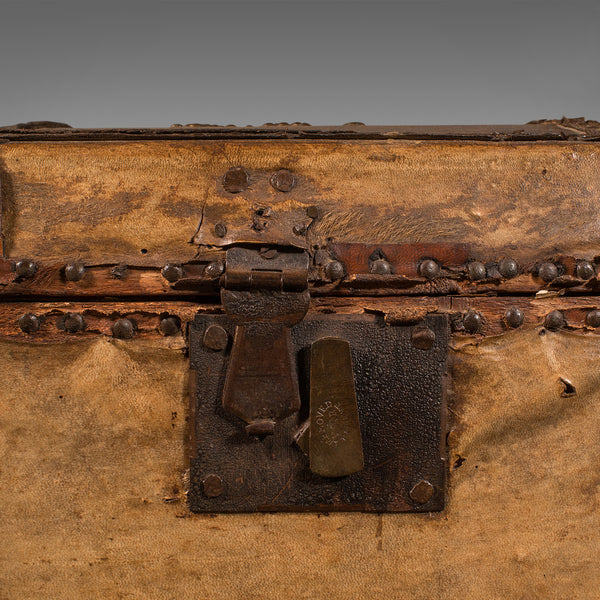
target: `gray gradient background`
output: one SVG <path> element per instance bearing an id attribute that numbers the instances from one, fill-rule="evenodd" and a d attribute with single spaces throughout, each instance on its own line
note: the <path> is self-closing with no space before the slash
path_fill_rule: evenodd
<path id="1" fill-rule="evenodd" d="M 133 126 L 167 126 L 173 123 L 261 124 L 267 121 L 303 121 L 318 125 L 360 121 L 372 124 L 520 123 L 543 117 L 580 116 L 600 120 L 600 0 L 535 1 L 463 0 L 393 2 L 325 0 L 317 3 L 286 0 L 267 2 L 201 2 L 122 0 L 118 3 L 93 0 L 32 2 L 0 2 L 0 126 L 31 120 L 56 120 L 84 127 Z"/>

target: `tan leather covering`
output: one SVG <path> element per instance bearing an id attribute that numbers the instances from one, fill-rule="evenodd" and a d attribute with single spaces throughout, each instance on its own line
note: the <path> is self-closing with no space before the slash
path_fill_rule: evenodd
<path id="1" fill-rule="evenodd" d="M 506 253 L 523 262 L 559 253 L 590 259 L 596 256 L 600 235 L 597 207 L 600 184 L 600 142 L 475 142 L 388 140 L 365 141 L 315 140 L 153 141 L 55 142 L 13 142 L 0 144 L 4 256 L 10 258 L 35 257 L 43 262 L 79 259 L 89 264 L 115 263 L 161 265 L 166 261 L 188 261 L 196 255 L 197 247 L 190 242 L 200 226 L 198 241 L 207 245 L 243 239 L 250 231 L 253 205 L 268 204 L 277 220 L 317 203 L 320 213 L 309 234 L 309 243 L 321 243 L 331 236 L 338 242 L 387 243 L 436 242 L 472 244 L 473 257 L 491 261 Z M 250 188 L 236 195 L 226 192 L 221 178 L 231 166 L 243 166 L 249 173 Z M 288 193 L 277 192 L 269 183 L 270 174 L 283 167 L 294 171 L 298 185 Z M 229 230 L 224 241 L 214 235 L 214 224 L 224 222 Z"/>
<path id="2" fill-rule="evenodd" d="M 102 335 L 71 343 L 37 345 L 8 341 L 0 342 L 2 401 L 0 408 L 0 505 L 2 513 L 0 555 L 0 598 L 279 599 L 487 599 L 597 599 L 600 587 L 600 369 L 600 346 L 595 336 L 546 332 L 532 327 L 451 351 L 450 417 L 455 430 L 451 435 L 449 507 L 440 514 L 370 515 L 355 514 L 189 515 L 184 500 L 188 365 L 183 353 L 158 340 L 112 341 Z M 577 392 L 565 398 L 562 378 Z"/>

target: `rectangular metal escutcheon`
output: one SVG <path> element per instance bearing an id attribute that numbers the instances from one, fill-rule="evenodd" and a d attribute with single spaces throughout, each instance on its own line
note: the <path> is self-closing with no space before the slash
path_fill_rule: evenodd
<path id="1" fill-rule="evenodd" d="M 387 325 L 376 315 L 309 315 L 291 329 L 293 360 L 297 373 L 301 402 L 300 411 L 277 422 L 272 435 L 249 435 L 245 429 L 246 422 L 223 410 L 222 395 L 230 360 L 231 342 L 235 327 L 226 316 L 197 315 L 190 327 L 190 366 L 196 373 L 196 389 L 192 404 L 195 443 L 191 446 L 189 503 L 192 511 L 200 512 L 307 511 L 360 510 L 374 512 L 427 511 L 441 510 L 444 504 L 445 462 L 443 452 L 445 401 L 443 392 L 449 326 L 445 315 L 430 315 L 414 326 Z M 311 346 L 326 338 L 336 338 L 349 348 L 351 363 L 340 357 L 328 387 L 340 376 L 343 383 L 349 381 L 349 372 L 343 375 L 342 370 L 352 368 L 364 468 L 346 476 L 328 477 L 313 473 L 310 457 L 296 443 L 297 435 L 310 416 L 311 370 Z M 229 338 L 229 344 L 218 350 L 203 345 L 204 332 L 211 325 L 221 326 Z M 338 392 L 349 402 L 351 390 L 338 388 Z M 356 456 L 358 445 L 354 440 L 349 453 Z"/>

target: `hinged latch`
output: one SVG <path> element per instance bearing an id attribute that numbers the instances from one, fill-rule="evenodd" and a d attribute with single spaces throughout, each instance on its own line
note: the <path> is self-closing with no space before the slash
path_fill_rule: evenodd
<path id="1" fill-rule="evenodd" d="M 309 306 L 308 277 L 309 257 L 306 252 L 283 250 L 272 247 L 257 249 L 234 247 L 226 252 L 226 269 L 220 296 L 225 310 L 235 326 L 233 345 L 223 391 L 223 409 L 247 422 L 246 430 L 249 434 L 262 435 L 273 433 L 276 422 L 300 410 L 300 397 L 289 328 L 301 321 L 306 314 Z"/>

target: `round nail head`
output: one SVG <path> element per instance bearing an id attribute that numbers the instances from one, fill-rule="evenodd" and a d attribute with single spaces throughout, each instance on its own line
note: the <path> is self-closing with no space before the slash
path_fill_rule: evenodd
<path id="1" fill-rule="evenodd" d="M 220 496 L 223 492 L 223 484 L 222 480 L 218 475 L 214 474 L 209 474 L 202 482 L 203 486 L 203 490 L 206 497 L 212 498 Z"/>
<path id="2" fill-rule="evenodd" d="M 66 265 L 65 270 L 65 278 L 69 281 L 76 282 L 74 281 L 79 281 L 84 277 L 85 273 L 85 267 L 82 263 L 77 262 Z"/>
<path id="3" fill-rule="evenodd" d="M 467 268 L 470 279 L 474 281 L 478 281 L 486 278 L 486 268 L 484 264 L 475 260 L 474 262 L 469 263 Z"/>
<path id="4" fill-rule="evenodd" d="M 580 279 L 584 280 L 588 280 L 595 276 L 595 269 L 593 265 L 588 261 L 582 261 L 577 263 L 576 268 L 576 276 Z"/>
<path id="5" fill-rule="evenodd" d="M 463 320 L 463 325 L 465 330 L 469 333 L 473 334 L 478 332 L 481 328 L 483 324 L 483 318 L 480 313 L 471 310 L 468 311 Z"/>
<path id="6" fill-rule="evenodd" d="M 224 270 L 224 265 L 222 261 L 215 261 L 208 264 L 204 269 L 204 274 L 208 277 L 212 278 L 216 278 L 223 274 Z"/>
<path id="7" fill-rule="evenodd" d="M 227 234 L 227 228 L 225 224 L 220 222 L 215 224 L 214 229 L 215 236 L 222 238 Z"/>
<path id="8" fill-rule="evenodd" d="M 506 311 L 505 316 L 505 320 L 509 327 L 513 328 L 517 328 L 521 326 L 524 321 L 524 313 L 520 308 L 516 307 L 511 307 Z"/>
<path id="9" fill-rule="evenodd" d="M 79 313 L 67 313 L 64 319 L 64 329 L 69 333 L 76 333 L 82 331 L 85 327 L 85 322 L 82 315 Z"/>
<path id="10" fill-rule="evenodd" d="M 225 329 L 218 325 L 210 325 L 205 331 L 203 338 L 203 343 L 205 347 L 215 351 L 221 351 L 225 349 L 229 342 L 229 335 Z"/>
<path id="11" fill-rule="evenodd" d="M 32 313 L 25 313 L 19 318 L 18 323 L 21 330 L 25 333 L 31 334 L 36 332 L 39 330 L 41 323 L 39 317 Z"/>
<path id="12" fill-rule="evenodd" d="M 339 280 L 344 277 L 344 268 L 341 262 L 333 260 L 329 262 L 325 267 L 325 273 L 328 278 L 333 281 Z"/>
<path id="13" fill-rule="evenodd" d="M 390 263 L 386 260 L 381 258 L 372 262 L 370 268 L 370 273 L 378 275 L 390 275 L 392 272 L 392 268 Z"/>
<path id="14" fill-rule="evenodd" d="M 135 333 L 135 327 L 133 323 L 130 319 L 120 319 L 113 324 L 112 329 L 114 337 L 121 339 L 130 339 L 134 337 Z"/>
<path id="15" fill-rule="evenodd" d="M 518 266 L 515 260 L 508 258 L 504 258 L 499 261 L 498 266 L 498 270 L 503 277 L 508 279 L 517 276 L 518 272 Z"/>
<path id="16" fill-rule="evenodd" d="M 302 236 L 306 233 L 307 229 L 306 225 L 303 223 L 298 223 L 293 226 L 293 233 L 298 236 Z"/>
<path id="17" fill-rule="evenodd" d="M 433 497 L 434 489 L 433 485 L 429 481 L 421 480 L 410 490 L 409 495 L 414 502 L 418 504 L 425 504 Z"/>
<path id="18" fill-rule="evenodd" d="M 179 332 L 180 328 L 180 323 L 178 318 L 171 316 L 160 319 L 159 328 L 160 333 L 164 336 L 171 336 L 175 335 Z"/>
<path id="19" fill-rule="evenodd" d="M 426 350 L 430 349 L 434 345 L 435 339 L 435 332 L 428 327 L 424 326 L 414 328 L 411 335 L 411 339 L 414 346 L 419 349 Z"/>
<path id="20" fill-rule="evenodd" d="M 551 312 L 546 315 L 545 320 L 545 327 L 550 330 L 558 330 L 562 328 L 565 324 L 565 319 L 563 313 L 557 310 Z"/>
<path id="21" fill-rule="evenodd" d="M 296 181 L 294 175 L 289 170 L 285 169 L 281 169 L 273 173 L 270 178 L 270 182 L 273 188 L 281 192 L 290 192 L 295 185 Z"/>
<path id="22" fill-rule="evenodd" d="M 306 212 L 307 216 L 312 219 L 314 219 L 318 218 L 319 210 L 318 212 L 318 207 L 314 205 L 312 205 L 307 207 Z"/>
<path id="23" fill-rule="evenodd" d="M 600 310 L 592 310 L 587 313 L 586 318 L 586 323 L 589 327 L 596 328 L 600 327 Z"/>
<path id="24" fill-rule="evenodd" d="M 173 283 L 177 281 L 183 277 L 183 270 L 181 266 L 173 264 L 168 264 L 163 267 L 161 272 L 162 276 L 169 282 Z"/>
<path id="25" fill-rule="evenodd" d="M 558 275 L 558 269 L 556 265 L 552 263 L 542 263 L 538 270 L 538 274 L 540 278 L 544 281 L 548 283 L 554 280 Z"/>
<path id="26" fill-rule="evenodd" d="M 16 263 L 15 268 L 15 272 L 18 277 L 25 278 L 32 278 L 35 274 L 37 270 L 37 266 L 35 262 L 29 259 L 22 259 Z"/>
<path id="27" fill-rule="evenodd" d="M 419 274 L 423 277 L 431 280 L 439 276 L 441 270 L 439 264 L 435 261 L 431 259 L 424 259 L 419 266 Z"/>

